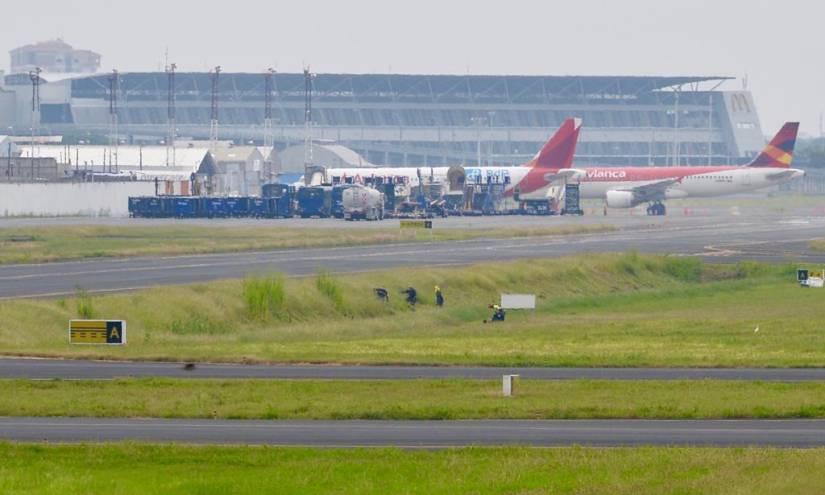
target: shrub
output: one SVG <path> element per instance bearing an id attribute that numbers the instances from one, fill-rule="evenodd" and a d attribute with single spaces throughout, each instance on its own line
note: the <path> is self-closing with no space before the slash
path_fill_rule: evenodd
<path id="1" fill-rule="evenodd" d="M 617 262 L 617 266 L 619 270 L 629 275 L 636 276 L 644 269 L 644 264 L 641 259 L 638 252 L 634 251 L 630 251 L 622 255 L 621 255 Z"/>
<path id="2" fill-rule="evenodd" d="M 243 295 L 248 315 L 253 318 L 265 319 L 282 311 L 285 301 L 285 290 L 284 281 L 282 276 L 253 277 L 249 277 L 244 280 L 243 287 Z"/>
<path id="3" fill-rule="evenodd" d="M 697 282 L 701 281 L 703 269 L 703 263 L 699 258 L 691 257 L 669 257 L 664 258 L 664 272 L 668 275 L 684 282 Z"/>

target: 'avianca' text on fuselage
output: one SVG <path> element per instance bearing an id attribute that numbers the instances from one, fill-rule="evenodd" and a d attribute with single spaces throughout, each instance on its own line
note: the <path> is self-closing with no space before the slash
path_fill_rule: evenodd
<path id="1" fill-rule="evenodd" d="M 625 179 L 628 173 L 624 170 L 616 169 L 586 169 L 586 180 L 608 180 Z"/>

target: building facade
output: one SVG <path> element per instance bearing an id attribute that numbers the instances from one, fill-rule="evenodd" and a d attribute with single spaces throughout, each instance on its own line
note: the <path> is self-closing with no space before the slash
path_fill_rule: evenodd
<path id="1" fill-rule="evenodd" d="M 566 117 L 582 117 L 584 124 L 576 159 L 578 165 L 718 164 L 741 163 L 756 155 L 765 143 L 752 95 L 747 91 L 720 91 L 724 77 L 503 76 L 319 74 L 312 84 L 312 137 L 350 147 L 372 163 L 385 165 L 441 165 L 485 163 L 519 165 L 534 155 Z M 166 72 L 150 73 L 121 73 L 116 108 L 121 136 L 152 136 L 161 141 L 170 131 L 169 115 L 173 115 L 176 135 L 204 138 L 209 137 L 212 96 L 210 73 L 176 73 L 172 89 Z M 263 74 L 221 73 L 218 86 L 219 138 L 244 143 L 263 142 L 266 132 L 280 149 L 302 143 L 305 137 L 305 82 L 303 74 L 274 74 L 272 82 L 270 127 L 265 126 L 266 80 Z M 71 134 L 86 133 L 106 134 L 110 131 L 109 74 L 50 81 L 40 87 L 43 98 L 38 125 L 43 132 Z M 8 76 L 4 90 L 17 92 L 16 127 L 29 128 L 31 122 L 29 81 Z M 170 90 L 174 96 L 174 112 L 168 108 Z"/>

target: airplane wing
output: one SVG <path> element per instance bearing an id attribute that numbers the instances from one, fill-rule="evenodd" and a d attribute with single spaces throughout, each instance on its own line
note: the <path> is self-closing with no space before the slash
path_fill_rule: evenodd
<path id="1" fill-rule="evenodd" d="M 680 178 L 663 180 L 646 184 L 632 188 L 625 188 L 613 189 L 619 191 L 625 191 L 633 193 L 635 199 L 639 202 L 646 202 L 651 201 L 664 200 L 666 192 L 670 187 L 682 181 L 681 176 Z"/>

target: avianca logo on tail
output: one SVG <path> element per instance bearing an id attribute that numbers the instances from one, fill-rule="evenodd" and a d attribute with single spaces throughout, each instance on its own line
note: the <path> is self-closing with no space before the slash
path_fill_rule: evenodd
<path id="1" fill-rule="evenodd" d="M 799 122 L 787 122 L 780 130 L 777 134 L 749 166 L 754 167 L 764 167 L 789 168 L 792 162 L 794 149 L 799 126 Z"/>
<path id="2" fill-rule="evenodd" d="M 763 153 L 767 155 L 781 165 L 790 166 L 793 157 L 792 154 L 788 153 L 777 147 L 772 145 L 768 145 L 764 150 Z"/>
<path id="3" fill-rule="evenodd" d="M 627 175 L 626 171 L 622 170 L 609 170 L 597 169 L 595 170 L 588 170 L 586 175 L 588 179 L 624 179 Z"/>

